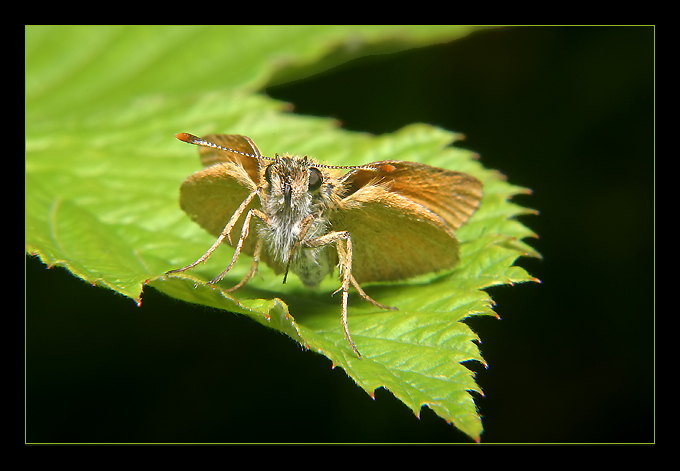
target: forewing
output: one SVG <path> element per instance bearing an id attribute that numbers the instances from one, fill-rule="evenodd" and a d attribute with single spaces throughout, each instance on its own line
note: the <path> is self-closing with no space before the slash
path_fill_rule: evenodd
<path id="1" fill-rule="evenodd" d="M 255 158 L 242 155 L 238 153 L 207 147 L 199 147 L 199 153 L 203 167 L 208 167 L 220 162 L 227 163 L 225 162 L 237 163 L 241 165 L 247 173 L 251 180 L 257 182 L 259 179 L 260 171 L 259 169 L 261 162 L 257 157 L 261 156 L 260 151 L 251 139 L 243 135 L 229 134 L 211 134 L 203 137 L 205 140 L 224 147 L 255 156 Z"/>
<path id="2" fill-rule="evenodd" d="M 467 221 L 479 206 L 482 196 L 482 185 L 480 181 L 471 175 L 413 162 L 388 160 L 366 164 L 372 169 L 354 169 L 344 177 L 349 189 L 348 198 L 352 193 L 372 184 L 386 185 L 391 191 L 404 197 L 441 217 L 451 229 L 457 229 Z"/>

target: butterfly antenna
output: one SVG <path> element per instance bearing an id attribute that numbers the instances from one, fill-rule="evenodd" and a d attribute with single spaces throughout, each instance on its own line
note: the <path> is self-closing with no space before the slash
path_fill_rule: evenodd
<path id="1" fill-rule="evenodd" d="M 377 170 L 378 168 L 374 166 L 368 165 L 345 166 L 328 165 L 324 164 L 315 164 L 314 166 L 318 168 L 341 169 L 362 169 Z"/>
<path id="2" fill-rule="evenodd" d="M 174 136 L 179 140 L 188 143 L 200 146 L 218 149 L 229 152 L 236 153 L 241 155 L 258 159 L 275 160 L 269 157 L 244 152 L 234 149 L 222 146 L 206 140 L 189 133 L 179 133 Z"/>
<path id="3" fill-rule="evenodd" d="M 269 157 L 247 153 L 234 149 L 225 147 L 188 133 L 179 133 L 175 135 L 178 140 L 192 144 L 205 147 L 213 148 L 242 155 L 249 157 L 274 161 L 278 159 Z M 359 169 L 378 170 L 378 167 L 366 165 L 348 166 L 342 166 L 319 164 L 313 165 L 318 168 L 341 169 Z"/>

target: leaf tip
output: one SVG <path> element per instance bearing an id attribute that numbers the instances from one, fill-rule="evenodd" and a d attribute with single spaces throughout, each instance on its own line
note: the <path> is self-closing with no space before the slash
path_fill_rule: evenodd
<path id="1" fill-rule="evenodd" d="M 141 307 L 142 305 L 142 299 L 143 291 L 145 284 L 143 284 L 138 296 L 135 299 L 134 297 L 134 302 L 135 302 L 137 307 Z"/>

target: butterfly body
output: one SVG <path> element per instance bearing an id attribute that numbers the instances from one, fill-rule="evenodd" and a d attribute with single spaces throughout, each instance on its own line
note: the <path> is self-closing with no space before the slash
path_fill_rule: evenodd
<path id="1" fill-rule="evenodd" d="M 321 189 L 320 171 L 313 166 L 313 161 L 286 155 L 277 159 L 266 167 L 262 186 L 257 190 L 262 211 L 267 217 L 266 221 L 258 221 L 258 234 L 263 243 L 263 247 L 268 259 L 273 260 L 277 266 L 290 266 L 290 271 L 298 275 L 305 285 L 312 288 L 317 287 L 322 280 L 331 273 L 333 269 L 327 246 L 315 247 L 307 247 L 306 243 L 328 233 L 329 223 L 324 216 L 330 203 L 329 195 Z"/>

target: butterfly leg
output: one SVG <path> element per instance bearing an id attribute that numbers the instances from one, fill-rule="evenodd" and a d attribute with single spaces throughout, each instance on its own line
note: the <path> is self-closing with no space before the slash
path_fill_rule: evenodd
<path id="1" fill-rule="evenodd" d="M 263 212 L 257 209 L 251 209 L 244 220 L 240 236 L 238 241 L 231 261 L 225 270 L 220 275 L 209 282 L 209 284 L 216 284 L 230 271 L 238 259 L 244 242 L 249 234 L 249 228 L 252 217 L 255 216 L 268 223 L 269 219 Z M 254 261 L 250 271 L 243 280 L 229 291 L 232 291 L 239 288 L 245 284 L 255 271 L 259 262 L 260 248 L 260 243 L 258 238 L 257 250 L 254 257 Z"/>
<path id="2" fill-rule="evenodd" d="M 353 340 L 350 333 L 348 323 L 348 300 L 351 272 L 351 245 L 349 232 L 345 231 L 335 231 L 305 242 L 304 247 L 319 247 L 332 244 L 335 244 L 339 259 L 340 275 L 342 282 L 341 286 L 334 294 L 342 290 L 341 320 L 346 339 L 354 353 L 360 358 L 362 357 Z"/>
<path id="3" fill-rule="evenodd" d="M 191 269 L 208 259 L 217 248 L 224 240 L 226 238 L 231 245 L 231 239 L 230 234 L 234 226 L 247 206 L 252 200 L 257 193 L 253 191 L 241 204 L 237 210 L 236 210 L 223 230 L 217 239 L 204 255 L 194 262 L 182 268 L 171 270 L 166 272 L 166 275 L 170 274 L 183 272 Z"/>
<path id="4" fill-rule="evenodd" d="M 236 285 L 223 291 L 227 292 L 232 292 L 237 290 L 246 284 L 254 275 L 257 270 L 259 264 L 262 244 L 260 239 L 258 238 L 255 248 L 253 256 L 253 261 L 251 265 L 251 268 L 247 275 Z"/>
<path id="5" fill-rule="evenodd" d="M 338 252 L 340 274 L 342 282 L 340 289 L 342 291 L 341 320 L 346 338 L 351 348 L 360 359 L 362 357 L 355 344 L 352 339 L 348 324 L 348 305 L 349 287 L 351 282 L 352 248 L 351 239 L 348 232 L 344 232 L 346 238 L 338 239 L 336 243 L 336 247 Z"/>
<path id="6" fill-rule="evenodd" d="M 378 302 L 366 294 L 364 291 L 352 275 L 350 275 L 350 281 L 351 283 L 357 291 L 360 296 L 365 300 L 382 309 L 391 310 L 398 310 L 398 308 L 390 306 L 382 305 L 384 304 Z"/>
<path id="7" fill-rule="evenodd" d="M 340 271 L 341 285 L 333 294 L 342 291 L 341 320 L 345 336 L 350 346 L 356 355 L 360 358 L 362 357 L 351 336 L 348 323 L 348 301 L 350 285 L 354 286 L 357 291 L 362 298 L 378 307 L 385 309 L 396 309 L 379 303 L 366 294 L 352 275 L 352 240 L 348 231 L 336 231 L 325 235 L 304 243 L 306 247 L 318 247 L 335 243 L 338 256 L 338 263 Z"/>

